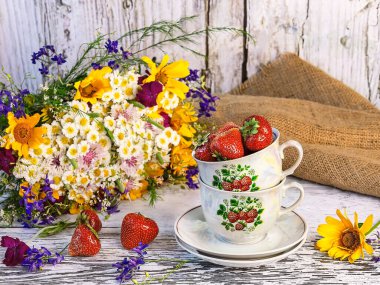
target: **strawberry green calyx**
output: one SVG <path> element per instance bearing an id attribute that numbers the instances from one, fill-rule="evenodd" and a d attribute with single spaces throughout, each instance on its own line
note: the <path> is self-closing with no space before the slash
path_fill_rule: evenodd
<path id="1" fill-rule="evenodd" d="M 76 223 L 78 225 L 82 224 L 88 227 L 93 234 L 99 239 L 99 236 L 97 231 L 90 225 L 89 218 L 84 212 L 83 212 L 79 214 L 77 218 Z"/>
<path id="2" fill-rule="evenodd" d="M 252 119 L 245 121 L 243 126 L 241 128 L 241 132 L 244 139 L 245 139 L 250 135 L 254 135 L 258 133 L 258 129 L 260 126 L 259 127 L 259 122 L 253 118 Z"/>

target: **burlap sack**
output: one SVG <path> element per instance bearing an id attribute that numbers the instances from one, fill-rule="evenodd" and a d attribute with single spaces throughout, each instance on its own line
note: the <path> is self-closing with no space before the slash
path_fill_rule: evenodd
<path id="1" fill-rule="evenodd" d="M 339 188 L 376 196 L 380 197 L 380 111 L 360 95 L 342 83 L 334 79 L 319 69 L 302 60 L 294 54 L 287 54 L 265 67 L 256 75 L 228 94 L 222 95 L 214 119 L 216 125 L 228 121 L 234 121 L 240 123 L 246 117 L 252 114 L 261 114 L 268 118 L 272 126 L 280 130 L 282 142 L 291 139 L 298 140 L 304 147 L 304 158 L 300 166 L 295 172 L 295 176 L 322 184 L 331 185 Z M 285 153 L 284 169 L 294 161 L 296 153 L 293 149 Z"/>

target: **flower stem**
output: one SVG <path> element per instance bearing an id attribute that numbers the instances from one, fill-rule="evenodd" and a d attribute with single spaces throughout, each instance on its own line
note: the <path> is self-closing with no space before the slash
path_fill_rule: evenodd
<path id="1" fill-rule="evenodd" d="M 148 117 L 145 117 L 144 120 L 149 123 L 153 125 L 162 130 L 166 129 L 165 128 L 164 126 L 159 123 Z"/>
<path id="2" fill-rule="evenodd" d="M 64 250 L 68 247 L 70 243 L 68 243 L 59 253 L 60 255 L 63 254 Z"/>
<path id="3" fill-rule="evenodd" d="M 376 229 L 380 224 L 380 220 L 373 226 L 372 227 L 366 234 L 366 237 L 368 235 Z"/>

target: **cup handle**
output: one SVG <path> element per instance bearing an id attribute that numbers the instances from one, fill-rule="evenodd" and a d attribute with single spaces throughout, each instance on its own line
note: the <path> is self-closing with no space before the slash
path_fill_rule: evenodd
<path id="1" fill-rule="evenodd" d="M 280 210 L 279 214 L 280 216 L 289 212 L 293 210 L 300 204 L 304 197 L 304 191 L 303 187 L 300 183 L 294 182 L 284 186 L 283 189 L 282 195 L 284 196 L 286 195 L 286 191 L 291 188 L 295 188 L 299 190 L 300 194 L 297 200 L 290 206 Z"/>
<path id="2" fill-rule="evenodd" d="M 297 149 L 298 153 L 298 157 L 294 165 L 284 171 L 283 170 L 282 178 L 283 178 L 289 175 L 292 175 L 301 162 L 303 157 L 303 150 L 302 145 L 298 142 L 294 140 L 290 140 L 280 145 L 279 150 L 281 159 L 284 159 L 284 150 L 289 147 L 293 147 Z"/>

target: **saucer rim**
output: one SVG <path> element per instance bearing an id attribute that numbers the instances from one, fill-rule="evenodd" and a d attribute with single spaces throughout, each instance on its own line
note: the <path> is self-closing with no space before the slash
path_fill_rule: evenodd
<path id="1" fill-rule="evenodd" d="M 261 258 L 267 256 L 272 256 L 284 252 L 298 244 L 302 240 L 307 238 L 308 232 L 308 225 L 305 220 L 301 215 L 294 211 L 289 212 L 298 216 L 304 225 L 304 231 L 301 237 L 294 242 L 280 248 L 276 248 L 269 251 L 265 251 L 257 253 L 243 254 L 228 254 L 218 251 L 212 251 L 201 249 L 191 244 L 188 240 L 183 238 L 180 234 L 178 228 L 178 223 L 185 215 L 194 210 L 203 206 L 199 205 L 189 209 L 177 218 L 174 225 L 174 231 L 176 236 L 184 243 L 192 247 L 198 251 L 214 256 L 232 258 L 236 259 L 243 258 L 247 259 L 254 258 Z"/>
<path id="2" fill-rule="evenodd" d="M 189 245 L 183 242 L 176 236 L 176 241 L 179 246 L 186 251 L 202 260 L 215 264 L 228 267 L 253 267 L 271 264 L 279 261 L 284 259 L 298 251 L 307 241 L 307 236 L 297 244 L 292 247 L 291 249 L 269 257 L 252 258 L 246 259 L 232 259 L 214 256 L 205 255 L 195 249 Z"/>

